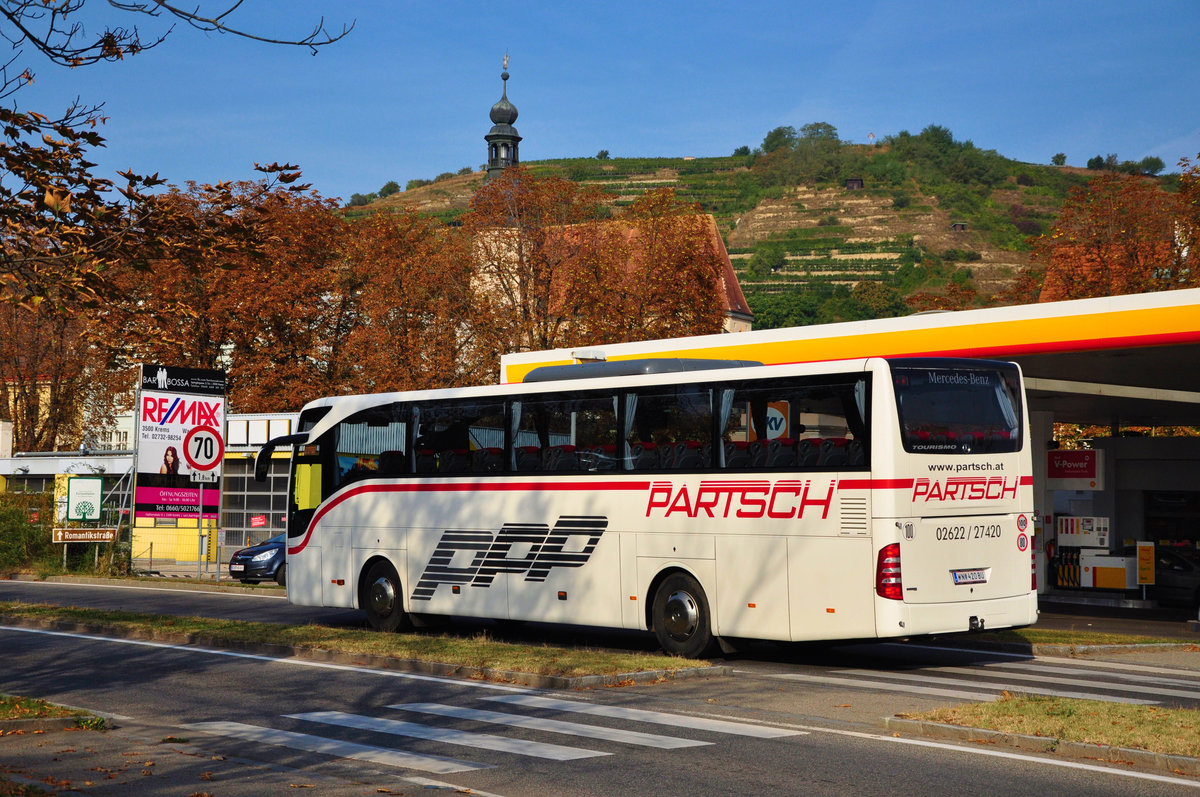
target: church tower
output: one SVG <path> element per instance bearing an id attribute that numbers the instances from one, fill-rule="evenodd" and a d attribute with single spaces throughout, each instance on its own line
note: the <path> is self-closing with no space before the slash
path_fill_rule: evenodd
<path id="1" fill-rule="evenodd" d="M 490 116 L 493 126 L 484 138 L 488 142 L 487 181 L 499 175 L 506 167 L 519 164 L 518 145 L 521 139 L 516 129 L 512 126 L 518 115 L 517 108 L 507 99 L 506 86 L 509 75 L 507 69 L 509 57 L 505 54 L 503 64 L 502 78 L 504 87 L 501 98 L 491 109 Z"/>

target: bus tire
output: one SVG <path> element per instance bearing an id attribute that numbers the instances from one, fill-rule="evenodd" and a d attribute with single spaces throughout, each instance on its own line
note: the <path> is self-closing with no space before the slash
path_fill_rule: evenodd
<path id="1" fill-rule="evenodd" d="M 370 566 L 360 588 L 360 606 L 365 612 L 369 626 L 377 631 L 392 632 L 409 629 L 412 625 L 403 607 L 400 581 L 394 567 L 387 560 L 380 560 Z"/>
<path id="2" fill-rule="evenodd" d="M 652 611 L 653 627 L 660 646 L 669 654 L 692 658 L 703 657 L 714 648 L 714 638 L 711 631 L 711 616 L 705 594 L 697 581 L 690 575 L 681 572 L 672 574 L 662 581 L 655 594 Z"/>

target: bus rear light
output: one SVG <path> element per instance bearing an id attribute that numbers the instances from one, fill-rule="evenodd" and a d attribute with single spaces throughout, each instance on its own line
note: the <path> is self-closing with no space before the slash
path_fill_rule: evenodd
<path id="1" fill-rule="evenodd" d="M 1037 563 L 1036 550 L 1031 551 L 1031 591 L 1035 591 L 1038 589 L 1037 578 Z"/>
<path id="2" fill-rule="evenodd" d="M 892 543 L 879 550 L 877 561 L 876 580 L 876 592 L 881 597 L 893 600 L 903 600 L 903 591 L 901 570 L 900 547 L 899 543 Z"/>

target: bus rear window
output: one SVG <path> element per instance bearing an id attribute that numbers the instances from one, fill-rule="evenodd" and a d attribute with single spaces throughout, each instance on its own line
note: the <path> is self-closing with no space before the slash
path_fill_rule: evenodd
<path id="1" fill-rule="evenodd" d="M 960 366 L 949 366 L 944 362 L 925 366 L 918 363 L 892 364 L 892 372 L 902 440 L 905 450 L 911 453 L 944 454 L 1001 453 L 1020 450 L 1022 437 L 1021 399 L 1019 377 L 1015 366 L 999 363 L 978 364 L 966 363 Z"/>

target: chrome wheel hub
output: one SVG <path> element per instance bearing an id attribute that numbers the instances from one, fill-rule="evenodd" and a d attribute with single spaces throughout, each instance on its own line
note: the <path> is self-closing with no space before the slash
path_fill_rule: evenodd
<path id="1" fill-rule="evenodd" d="M 695 597 L 684 591 L 676 591 L 667 598 L 665 609 L 665 630 L 673 638 L 677 640 L 686 640 L 696 632 L 699 622 L 699 608 Z"/>
<path id="2" fill-rule="evenodd" d="M 379 617 L 389 616 L 394 609 L 396 598 L 395 588 L 390 579 L 380 577 L 370 587 L 369 599 L 371 610 Z"/>

